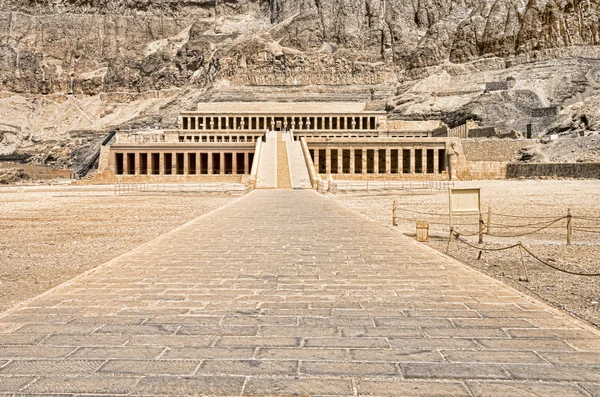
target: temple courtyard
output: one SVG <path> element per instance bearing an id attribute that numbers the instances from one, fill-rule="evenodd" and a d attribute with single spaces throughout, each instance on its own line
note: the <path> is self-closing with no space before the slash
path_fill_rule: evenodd
<path id="1" fill-rule="evenodd" d="M 406 237 L 394 229 L 372 221 L 338 204 L 335 198 L 311 191 L 265 190 L 230 199 L 229 203 L 3 313 L 0 317 L 0 392 L 24 394 L 186 395 L 266 395 L 523 396 L 536 395 L 587 396 L 600 394 L 600 334 L 592 327 Z"/>

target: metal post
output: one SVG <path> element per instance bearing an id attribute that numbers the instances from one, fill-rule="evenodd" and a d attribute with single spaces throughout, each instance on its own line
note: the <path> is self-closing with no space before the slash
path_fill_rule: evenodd
<path id="1" fill-rule="evenodd" d="M 483 243 L 483 235 L 484 223 L 482 213 L 481 215 L 481 211 L 479 214 L 479 244 Z"/>
<path id="2" fill-rule="evenodd" d="M 393 226 L 398 226 L 396 214 L 397 208 L 395 199 L 393 202 Z"/>
<path id="3" fill-rule="evenodd" d="M 567 214 L 567 245 L 569 245 L 571 244 L 572 234 L 572 217 L 570 209 L 568 209 Z"/>
<path id="4" fill-rule="evenodd" d="M 490 235 L 491 225 L 491 207 L 488 207 L 487 224 L 487 229 L 486 234 Z"/>

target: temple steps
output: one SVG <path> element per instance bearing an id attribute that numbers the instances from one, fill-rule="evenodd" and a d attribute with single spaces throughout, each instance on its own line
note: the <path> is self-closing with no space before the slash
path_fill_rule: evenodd
<path id="1" fill-rule="evenodd" d="M 292 187 L 290 175 L 290 170 L 288 160 L 287 145 L 286 147 L 287 142 L 281 141 L 277 141 L 277 160 L 278 165 L 277 170 L 277 189 L 291 189 Z"/>

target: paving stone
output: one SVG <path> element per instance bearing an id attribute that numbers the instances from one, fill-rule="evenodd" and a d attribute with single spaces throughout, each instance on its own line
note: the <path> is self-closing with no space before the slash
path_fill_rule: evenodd
<path id="1" fill-rule="evenodd" d="M 464 384 L 457 382 L 430 382 L 409 380 L 403 381 L 378 381 L 360 380 L 357 382 L 358 396 L 385 396 L 424 397 L 446 396 L 461 397 L 471 396 L 471 394 Z"/>
<path id="2" fill-rule="evenodd" d="M 165 360 L 114 360 L 110 360 L 99 369 L 99 373 L 111 373 L 117 375 L 178 375 L 194 375 L 201 362 L 199 361 Z"/>
<path id="3" fill-rule="evenodd" d="M 164 348 L 158 347 L 120 347 L 116 348 L 112 347 L 85 347 L 79 349 L 68 357 L 73 358 L 106 359 L 115 359 L 119 358 L 128 359 L 153 359 L 158 357 L 164 350 Z"/>
<path id="4" fill-rule="evenodd" d="M 148 377 L 141 379 L 135 388 L 133 395 L 208 395 L 212 396 L 223 395 L 229 396 L 240 395 L 244 384 L 244 377 L 222 377 L 212 376 L 190 377 Z"/>
<path id="5" fill-rule="evenodd" d="M 387 362 L 401 363 L 422 362 L 443 362 L 444 360 L 443 356 L 438 351 L 424 350 L 410 350 L 388 349 L 383 350 L 373 349 L 354 349 L 350 351 L 350 359 L 353 361 L 364 361 Z"/>
<path id="6" fill-rule="evenodd" d="M 338 329 L 334 327 L 325 328 L 301 326 L 260 326 L 259 336 L 270 337 L 330 337 L 339 335 Z"/>
<path id="7" fill-rule="evenodd" d="M 47 324 L 65 324 L 73 319 L 75 317 L 72 315 L 62 315 L 40 314 L 9 314 L 3 317 L 0 317 L 0 323 L 11 323 L 30 324 L 34 323 Z"/>
<path id="8" fill-rule="evenodd" d="M 338 337 L 336 338 L 307 338 L 305 341 L 305 346 L 310 347 L 340 348 L 389 348 L 390 345 L 386 338 L 371 338 L 349 337 Z"/>
<path id="9" fill-rule="evenodd" d="M 463 338 L 455 338 L 457 339 L 449 338 L 402 338 L 398 339 L 392 338 L 388 338 L 389 342 L 392 348 L 409 349 L 424 349 L 428 350 L 435 349 L 472 349 L 480 347 L 474 340 Z"/>
<path id="10" fill-rule="evenodd" d="M 512 381 L 499 383 L 491 382 L 482 383 L 470 382 L 468 384 L 475 397 L 496 397 L 500 396 L 521 397 L 543 396 L 564 397 L 579 397 L 588 396 L 578 386 L 570 384 L 560 383 L 561 384 L 553 383 L 521 382 Z"/>
<path id="11" fill-rule="evenodd" d="M 564 366 L 558 367 L 550 365 L 504 365 L 505 370 L 516 380 L 545 381 L 569 381 L 592 382 L 600 382 L 600 370 L 597 368 L 587 368 L 571 366 Z"/>
<path id="12" fill-rule="evenodd" d="M 35 345 L 42 341 L 46 337 L 45 335 L 25 334 L 8 334 L 0 336 L 0 342 L 2 346 L 17 345 Z"/>
<path id="13" fill-rule="evenodd" d="M 580 329 L 509 329 L 505 331 L 513 338 L 552 338 L 563 339 L 567 338 L 586 339 L 598 339 L 598 335 L 589 331 Z"/>
<path id="14" fill-rule="evenodd" d="M 569 339 L 564 340 L 565 343 L 580 351 L 596 352 L 600 352 L 600 344 L 597 340 L 585 339 Z"/>
<path id="15" fill-rule="evenodd" d="M 418 328 L 368 328 L 365 327 L 361 328 L 342 328 L 340 329 L 342 337 L 394 337 L 398 338 L 405 337 L 409 338 L 410 337 L 422 337 L 423 335 L 422 331 Z"/>
<path id="16" fill-rule="evenodd" d="M 532 351 L 571 351 L 575 350 L 572 348 L 563 341 L 554 339 L 481 339 L 477 342 L 486 349 L 497 350 L 509 350 Z"/>
<path id="17" fill-rule="evenodd" d="M 177 332 L 178 335 L 206 335 L 229 336 L 256 336 L 258 332 L 258 327 L 252 326 L 213 326 L 191 326 L 183 325 Z"/>
<path id="18" fill-rule="evenodd" d="M 281 317 L 259 316 L 256 317 L 252 316 L 248 316 L 246 317 L 226 317 L 222 320 L 221 324 L 225 326 L 240 326 L 247 325 L 245 326 L 260 325 L 274 325 L 293 326 L 297 326 L 297 317 Z"/>
<path id="19" fill-rule="evenodd" d="M 70 324 L 59 325 L 55 324 L 27 324 L 17 330 L 20 333 L 49 334 L 75 335 L 82 334 L 89 334 L 101 327 L 101 325 L 93 324 L 88 325 Z"/>
<path id="20" fill-rule="evenodd" d="M 242 359 L 254 359 L 255 348 L 215 348 L 209 347 L 207 348 L 176 348 L 167 350 L 161 358 L 162 359 Z"/>
<path id="21" fill-rule="evenodd" d="M 256 359 L 283 360 L 305 360 L 312 361 L 316 360 L 331 361 L 344 361 L 347 357 L 347 351 L 340 349 L 301 348 L 260 348 L 256 354 Z"/>
<path id="22" fill-rule="evenodd" d="M 301 338 L 279 337 L 243 337 L 226 336 L 220 337 L 215 346 L 240 346 L 263 347 L 296 347 L 300 345 Z"/>
<path id="23" fill-rule="evenodd" d="M 135 335 L 130 337 L 127 346 L 149 346 L 172 347 L 170 348 L 179 347 L 197 347 L 210 346 L 215 340 L 217 336 L 209 336 L 165 335 Z"/>
<path id="24" fill-rule="evenodd" d="M 531 321 L 526 320 L 522 319 L 506 318 L 482 318 L 478 319 L 452 319 L 452 323 L 456 324 L 456 327 L 477 328 L 530 328 L 533 326 Z"/>
<path id="25" fill-rule="evenodd" d="M 177 331 L 178 327 L 174 325 L 148 325 L 130 326 L 126 325 L 122 326 L 116 325 L 106 325 L 96 330 L 95 333 L 100 334 L 115 334 L 138 335 L 172 335 Z"/>
<path id="26" fill-rule="evenodd" d="M 296 376 L 298 371 L 298 362 L 281 360 L 276 361 L 262 360 L 205 360 L 200 367 L 198 375 L 236 375 L 251 376 L 258 375 L 281 376 Z"/>
<path id="27" fill-rule="evenodd" d="M 39 347 L 33 346 L 29 347 L 17 346 L 12 346 L 10 347 L 0 347 L 0 359 L 39 358 L 61 358 L 65 357 L 74 351 L 74 348 L 64 347 Z"/>
<path id="28" fill-rule="evenodd" d="M 538 355 L 533 352 L 527 351 L 479 351 L 457 350 L 442 351 L 442 352 L 448 361 L 459 363 L 477 363 L 500 364 L 547 364 L 547 362 Z"/>
<path id="29" fill-rule="evenodd" d="M 558 365 L 572 365 L 591 366 L 600 367 L 600 352 L 581 352 L 563 353 L 559 352 L 555 353 L 549 352 L 543 352 L 539 354 L 543 357 L 543 358 L 551 363 Z"/>
<path id="30" fill-rule="evenodd" d="M 89 335 L 52 335 L 43 341 L 41 345 L 48 346 L 56 346 L 79 347 L 117 346 L 124 346 L 130 339 L 130 337 L 125 335 L 103 335 L 91 334 Z"/>
<path id="31" fill-rule="evenodd" d="M 446 318 L 375 318 L 374 320 L 377 327 L 406 327 L 410 328 L 421 327 L 454 327 L 450 319 Z M 356 324 L 352 326 L 359 326 L 359 324 Z"/>
<path id="32" fill-rule="evenodd" d="M 500 365 L 478 364 L 429 364 L 416 363 L 412 364 L 401 364 L 402 372 L 405 378 L 444 379 L 510 379 L 509 377 Z"/>
<path id="33" fill-rule="evenodd" d="M 245 386 L 243 395 L 283 395 L 306 396 L 326 395 L 331 396 L 346 396 L 353 395 L 353 388 L 350 380 L 340 379 L 317 379 L 313 378 L 301 379 L 277 379 L 249 378 Z"/>
<path id="34" fill-rule="evenodd" d="M 461 328 L 457 329 L 453 328 L 422 328 L 423 333 L 428 337 L 433 338 L 498 338 L 509 339 L 510 337 L 504 330 L 493 328 L 477 328 L 473 329 L 467 328 Z"/>
<path id="35" fill-rule="evenodd" d="M 35 379 L 34 377 L 8 377 L 0 376 L 0 393 L 16 393 Z"/>
<path id="36" fill-rule="evenodd" d="M 14 375 L 25 375 L 29 374 L 44 375 L 86 374 L 91 375 L 105 362 L 100 360 L 18 360 L 14 360 L 0 370 L 0 374 L 3 375 L 9 374 Z"/>
<path id="37" fill-rule="evenodd" d="M 127 325 L 140 325 L 149 318 L 145 316 L 78 316 L 69 323 L 74 324 L 104 324 Z"/>
<path id="38" fill-rule="evenodd" d="M 139 378 L 113 377 L 92 376 L 88 377 L 43 377 L 37 380 L 25 389 L 26 392 L 33 393 L 68 393 L 113 394 L 126 394 L 130 392 L 139 380 Z"/>
<path id="39" fill-rule="evenodd" d="M 363 362 L 359 363 L 353 362 L 338 362 L 302 361 L 300 365 L 300 373 L 302 374 L 320 376 L 391 376 L 398 375 L 398 369 L 393 363 L 377 363 Z"/>

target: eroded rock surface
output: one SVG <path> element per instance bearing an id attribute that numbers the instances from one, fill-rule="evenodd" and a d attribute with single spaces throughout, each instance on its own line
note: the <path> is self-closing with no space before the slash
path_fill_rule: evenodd
<path id="1" fill-rule="evenodd" d="M 533 120 L 536 109 L 567 107 L 599 93 L 600 83 L 600 36 L 599 25 L 600 1 L 516 0 L 229 0 L 216 2 L 207 0 L 104 0 L 91 2 L 82 0 L 30 1 L 4 0 L 0 5 L 0 105 L 0 154 L 19 152 L 37 153 L 36 160 L 63 158 L 57 165 L 73 165 L 73 153 L 82 143 L 72 137 L 83 134 L 97 140 L 112 128 L 151 125 L 173 127 L 175 108 L 190 109 L 207 97 L 246 100 L 247 87 L 273 87 L 269 99 L 284 100 L 301 99 L 322 91 L 324 100 L 347 99 L 341 87 L 353 94 L 358 87 L 375 87 L 368 100 L 378 100 L 398 118 L 440 118 L 452 125 L 471 118 L 506 131 L 523 131 L 527 124 L 535 124 L 537 133 L 543 133 L 557 117 Z"/>

